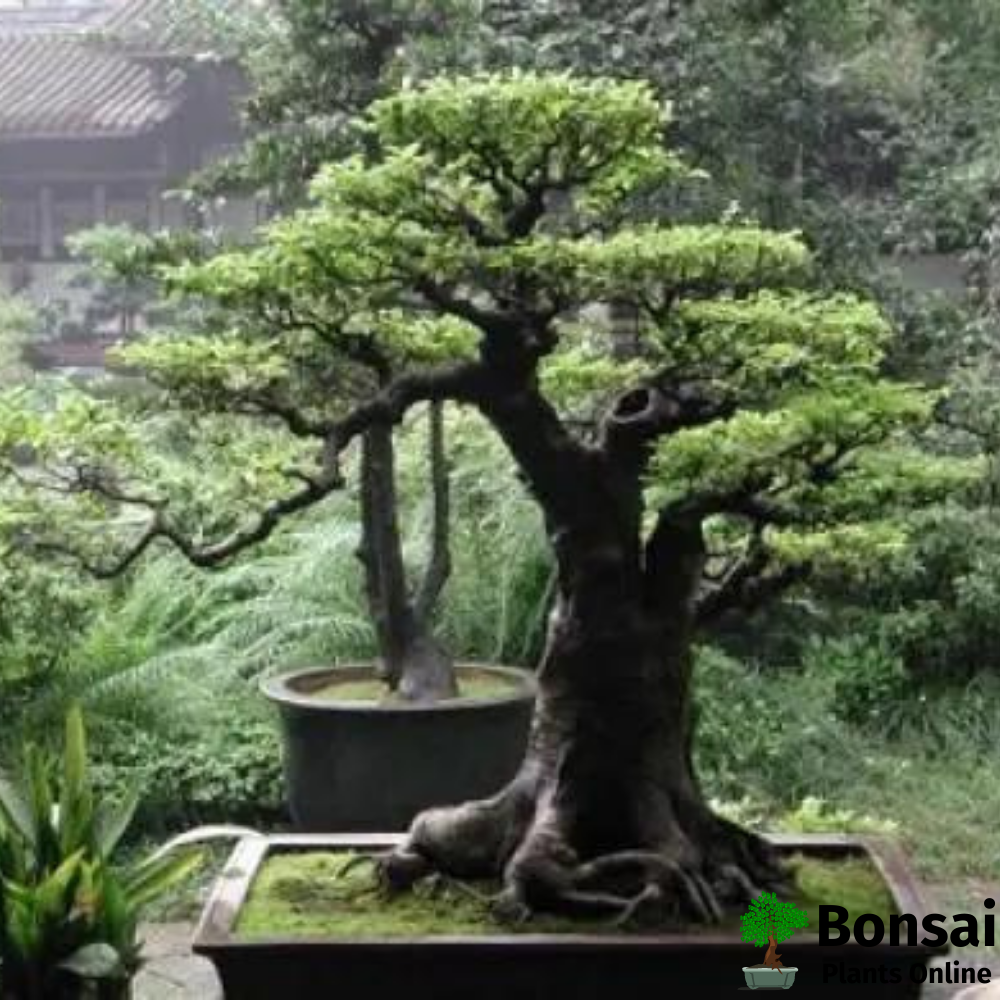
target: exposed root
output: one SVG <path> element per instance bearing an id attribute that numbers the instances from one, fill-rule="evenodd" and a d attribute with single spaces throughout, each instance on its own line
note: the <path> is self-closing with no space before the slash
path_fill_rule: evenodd
<path id="1" fill-rule="evenodd" d="M 433 889 L 451 885 L 485 903 L 503 923 L 520 924 L 538 913 L 611 920 L 615 926 L 640 925 L 676 927 L 689 923 L 719 924 L 727 913 L 742 911 L 763 889 L 787 895 L 791 880 L 770 842 L 710 812 L 698 799 L 655 790 L 649 802 L 624 803 L 632 813 L 646 816 L 642 824 L 606 824 L 605 801 L 595 804 L 567 793 L 579 780 L 563 766 L 565 754 L 558 767 L 540 765 L 544 758 L 530 756 L 518 779 L 491 799 L 425 811 L 416 818 L 402 846 L 376 860 L 380 881 L 388 893 L 405 892 L 422 880 L 433 879 Z M 466 884 L 479 879 L 499 880 L 501 892 L 489 898 Z M 599 850 L 618 835 L 629 837 L 619 849 Z"/>
<path id="2" fill-rule="evenodd" d="M 518 926 L 526 923 L 531 920 L 534 915 L 533 911 L 526 905 L 515 890 L 508 888 L 497 894 L 490 902 L 489 910 L 491 914 L 499 923 L 509 926 Z"/>
<path id="3" fill-rule="evenodd" d="M 702 923 L 718 923 L 723 917 L 723 909 L 713 890 L 696 868 L 683 865 L 662 854 L 649 851 L 631 850 L 605 855 L 580 866 L 573 877 L 577 885 L 585 885 L 603 880 L 639 875 L 642 887 L 629 899 L 619 920 L 627 921 L 628 915 L 646 908 L 651 901 L 661 900 L 673 890 L 682 893 L 694 914 Z"/>
<path id="4" fill-rule="evenodd" d="M 695 902 L 695 908 L 702 914 L 704 923 L 720 923 L 724 917 L 724 910 L 716 895 L 700 872 L 694 868 L 687 871 L 679 867 L 678 878 L 684 883 L 690 899 Z M 696 898 L 700 895 L 703 905 L 699 906 Z"/>
<path id="5" fill-rule="evenodd" d="M 627 928 L 642 920 L 642 911 L 647 907 L 654 907 L 658 910 L 663 904 L 663 891 L 657 884 L 648 884 L 622 911 L 618 917 L 613 921 L 613 926 L 620 928 Z"/>
<path id="6" fill-rule="evenodd" d="M 508 794 L 483 803 L 473 803 L 451 810 L 432 810 L 417 818 L 404 845 L 375 859 L 381 883 L 388 893 L 406 892 L 418 882 L 431 878 L 434 889 L 452 886 L 486 904 L 501 923 L 521 924 L 540 911 L 580 918 L 609 918 L 614 925 L 678 926 L 691 922 L 715 924 L 737 908 L 742 909 L 764 889 L 785 893 L 789 879 L 767 842 L 722 819 L 695 841 L 680 829 L 659 842 L 678 846 L 678 850 L 638 847 L 581 859 L 569 843 L 556 811 L 540 811 L 532 824 L 526 822 L 525 809 L 511 809 L 516 800 Z M 486 877 L 501 878 L 503 890 L 494 897 L 486 896 L 462 880 Z"/>
<path id="7" fill-rule="evenodd" d="M 487 908 L 491 908 L 498 896 L 483 893 L 467 882 L 460 879 L 456 879 L 438 872 L 427 877 L 425 883 L 429 895 L 434 896 L 442 895 L 448 891 L 464 895 Z"/>
<path id="8" fill-rule="evenodd" d="M 338 871 L 338 876 L 342 877 L 346 876 L 361 866 L 370 864 L 377 869 L 383 858 L 388 857 L 391 852 L 384 852 L 380 853 L 357 853 L 352 856 L 342 865 Z"/>
<path id="9" fill-rule="evenodd" d="M 742 887 L 742 891 L 752 890 L 749 899 L 755 898 L 763 888 L 781 895 L 790 895 L 794 890 L 794 883 L 791 874 L 780 861 L 773 846 L 763 838 L 721 817 L 713 817 L 719 831 L 719 837 L 727 847 L 733 863 L 723 866 L 720 872 L 729 872 L 730 879 L 749 875 L 750 885 Z"/>
<path id="10" fill-rule="evenodd" d="M 435 867 L 425 856 L 413 851 L 402 848 L 375 857 L 377 874 L 381 885 L 389 894 L 399 894 L 410 890 L 418 882 L 435 874 Z"/>
<path id="11" fill-rule="evenodd" d="M 756 885 L 742 868 L 734 864 L 728 864 L 721 867 L 718 874 L 717 886 L 724 886 L 730 889 L 735 888 L 736 897 L 749 901 L 757 898 L 763 890 Z"/>

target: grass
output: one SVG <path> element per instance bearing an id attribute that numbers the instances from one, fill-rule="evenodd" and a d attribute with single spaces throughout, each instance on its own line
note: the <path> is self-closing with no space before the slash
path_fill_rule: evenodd
<path id="1" fill-rule="evenodd" d="M 542 917 L 514 927 L 499 922 L 489 909 L 488 897 L 497 887 L 487 882 L 469 886 L 446 885 L 436 889 L 420 886 L 413 893 L 387 898 L 381 893 L 369 864 L 348 865 L 356 856 L 346 852 L 304 852 L 277 855 L 268 859 L 255 880 L 236 931 L 240 938 L 334 936 L 346 938 L 419 937 L 429 935 L 484 935 L 506 933 L 609 933 L 608 922 Z M 847 907 L 852 920 L 861 913 L 875 913 L 886 919 L 894 907 L 890 894 L 868 859 L 825 860 L 795 855 L 789 860 L 800 892 L 789 901 L 809 913 L 814 927 L 820 903 L 835 903 Z M 721 928 L 726 932 L 738 933 L 740 926 L 738 914 Z M 636 928 L 648 932 L 651 927 Z"/>
<path id="2" fill-rule="evenodd" d="M 891 737 L 884 733 L 879 716 L 863 726 L 843 721 L 821 663 L 813 673 L 783 672 L 779 679 L 771 672 L 729 662 L 712 652 L 704 657 L 696 681 L 703 704 L 697 765 L 713 797 L 726 802 L 748 801 L 758 808 L 754 825 L 771 827 L 810 796 L 825 801 L 831 814 L 844 810 L 852 815 L 844 821 L 821 827 L 814 816 L 808 830 L 892 826 L 920 880 L 959 887 L 971 879 L 1000 884 L 1000 846 L 995 835 L 1000 800 L 1000 679 L 987 679 L 924 698 L 915 689 L 909 702 L 886 705 L 904 716 Z M 738 819 L 745 821 L 754 810 L 746 808 Z"/>

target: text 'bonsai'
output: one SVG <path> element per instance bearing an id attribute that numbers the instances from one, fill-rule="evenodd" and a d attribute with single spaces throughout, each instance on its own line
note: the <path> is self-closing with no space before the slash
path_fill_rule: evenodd
<path id="1" fill-rule="evenodd" d="M 455 403 L 477 409 L 506 444 L 543 515 L 559 572 L 530 744 L 519 776 L 494 798 L 418 815 L 402 847 L 381 863 L 387 884 L 401 890 L 429 874 L 501 878 L 509 912 L 555 911 L 627 919 L 641 911 L 666 921 L 712 921 L 786 882 L 768 842 L 713 813 L 693 771 L 692 647 L 699 631 L 734 609 L 751 610 L 793 585 L 830 552 L 869 551 L 885 537 L 885 503 L 936 495 L 930 460 L 911 443 L 934 405 L 927 392 L 882 378 L 879 367 L 890 330 L 875 306 L 850 295 L 811 292 L 810 253 L 797 236 L 742 223 L 630 222 L 638 195 L 707 182 L 670 153 L 663 138 L 666 110 L 645 83 L 514 74 L 433 81 L 374 103 L 364 121 L 366 154 L 325 167 L 314 182 L 312 205 L 268 226 L 259 245 L 165 268 L 162 274 L 173 294 L 224 307 L 228 325 L 211 336 L 163 336 L 128 347 L 125 359 L 164 391 L 156 405 L 261 422 L 309 445 L 313 466 L 265 468 L 255 481 L 261 507 L 232 533 L 212 538 L 169 503 L 168 477 L 149 485 L 140 426 L 92 401 L 14 415 L 0 441 L 34 440 L 39 461 L 51 458 L 70 501 L 90 502 L 85 519 L 39 518 L 17 536 L 45 552 L 88 550 L 88 565 L 106 574 L 119 572 L 158 541 L 170 543 L 196 565 L 217 566 L 342 487 L 344 453 L 373 428 L 393 428 L 419 404 Z M 114 557 L 106 528 L 85 536 L 79 526 L 93 523 L 96 506 L 142 514 L 143 524 Z M 631 317 L 627 334 L 604 318 L 611 311 Z"/>
<path id="2" fill-rule="evenodd" d="M 808 914 L 789 903 L 779 902 L 773 893 L 762 892 L 757 898 L 752 901 L 747 912 L 741 919 L 742 929 L 741 940 L 759 945 L 768 944 L 763 966 L 776 970 L 784 968 L 780 960 L 781 956 L 776 951 L 777 945 L 791 937 L 796 928 L 808 927 Z"/>

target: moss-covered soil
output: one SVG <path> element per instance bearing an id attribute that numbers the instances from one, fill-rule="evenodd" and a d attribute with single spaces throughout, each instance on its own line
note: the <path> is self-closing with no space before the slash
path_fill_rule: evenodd
<path id="1" fill-rule="evenodd" d="M 334 681 L 309 692 L 310 696 L 323 700 L 356 702 L 401 703 L 400 699 L 386 688 L 385 684 L 375 678 Z M 493 674 L 469 672 L 458 676 L 459 698 L 489 698 L 509 695 L 515 691 L 517 686 L 511 679 Z"/>
<path id="2" fill-rule="evenodd" d="M 365 862 L 344 870 L 354 855 L 342 852 L 306 852 L 275 855 L 267 860 L 254 883 L 235 932 L 240 938 L 287 937 L 395 938 L 437 935 L 483 935 L 507 933 L 608 933 L 608 922 L 542 918 L 514 927 L 499 923 L 490 912 L 486 900 L 496 887 L 491 884 L 419 886 L 414 893 L 386 899 L 376 886 L 371 866 Z M 816 932 L 820 903 L 843 905 L 850 911 L 849 924 L 861 913 L 876 913 L 887 923 L 894 903 L 875 867 L 864 858 L 830 861 L 796 855 L 790 859 L 799 891 L 791 901 L 809 914 L 811 930 L 799 931 L 799 936 Z M 735 914 L 722 930 L 739 936 L 739 914 Z M 719 927 L 687 928 L 683 931 L 719 931 Z"/>

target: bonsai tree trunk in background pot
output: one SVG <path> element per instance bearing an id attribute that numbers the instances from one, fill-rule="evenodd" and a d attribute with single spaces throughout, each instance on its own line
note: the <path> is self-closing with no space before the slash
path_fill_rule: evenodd
<path id="1" fill-rule="evenodd" d="M 365 591 L 379 649 L 378 663 L 292 672 L 263 682 L 264 693 L 279 705 L 282 722 L 287 797 L 296 826 L 310 831 L 391 831 L 404 829 L 421 809 L 492 795 L 515 775 L 525 752 L 535 688 L 533 678 L 524 671 L 485 665 L 458 665 L 433 633 L 432 616 L 450 573 L 450 484 L 445 449 L 443 404 L 429 406 L 429 477 L 432 493 L 432 521 L 429 558 L 419 587 L 411 591 L 403 558 L 392 429 L 375 425 L 362 436 L 360 470 L 361 543 L 357 552 L 365 573 Z M 376 679 L 384 682 L 387 698 L 361 701 L 337 698 L 337 684 Z M 494 689 L 488 697 L 460 697 L 462 679 L 475 686 Z"/>
<path id="2" fill-rule="evenodd" d="M 450 573 L 450 486 L 444 438 L 443 406 L 439 402 L 429 406 L 429 475 L 434 505 L 430 555 L 419 591 L 414 596 L 409 590 L 398 519 L 394 441 L 391 428 L 383 426 L 370 428 L 361 441 L 361 513 L 362 539 L 358 554 L 364 568 L 369 611 L 375 626 L 380 656 L 379 673 L 390 689 L 407 701 L 419 702 L 454 697 L 459 693 L 452 658 L 433 635 L 430 620 Z"/>

